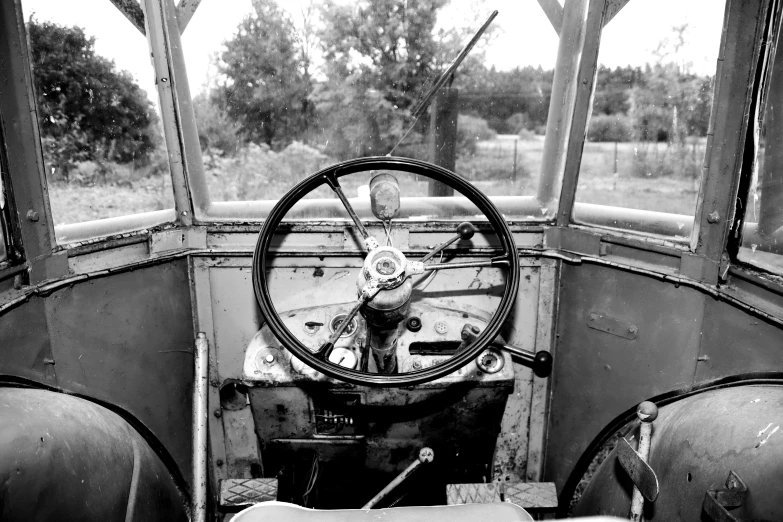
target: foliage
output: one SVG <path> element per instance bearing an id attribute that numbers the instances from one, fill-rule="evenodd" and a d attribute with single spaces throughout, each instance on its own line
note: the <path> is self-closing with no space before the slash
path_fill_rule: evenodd
<path id="1" fill-rule="evenodd" d="M 460 111 L 473 113 L 487 120 L 490 126 L 499 133 L 517 133 L 520 129 L 514 128 L 519 122 L 517 114 L 526 116 L 525 127 L 531 130 L 546 124 L 554 72 L 537 67 L 518 67 L 509 71 L 498 71 L 493 67 L 488 69 L 483 66 L 469 75 L 458 74 L 454 84 L 460 88 Z"/>
<path id="2" fill-rule="evenodd" d="M 679 143 L 660 146 L 655 143 L 639 143 L 635 150 L 632 163 L 631 174 L 636 177 L 658 178 L 675 176 L 690 179 L 698 179 L 701 172 L 703 153 L 696 154 L 696 147 L 690 147 L 684 143 Z"/>
<path id="3" fill-rule="evenodd" d="M 496 136 L 496 132 L 490 128 L 486 120 L 479 117 L 466 114 L 459 114 L 457 121 L 457 148 L 458 154 L 471 154 L 475 152 L 475 148 L 476 142 L 494 139 Z"/>
<path id="4" fill-rule="evenodd" d="M 134 161 L 145 164 L 160 142 L 155 111 L 145 92 L 135 83 L 129 73 L 118 70 L 113 62 L 95 53 L 94 38 L 88 37 L 80 27 L 67 27 L 48 22 L 39 22 L 31 18 L 27 25 L 31 51 L 42 144 L 47 162 L 52 169 L 67 178 L 78 162 L 92 160 L 100 163 L 113 162 L 126 163 Z"/>
<path id="5" fill-rule="evenodd" d="M 306 58 L 299 44 L 296 30 L 290 19 L 273 0 L 254 0 L 255 14 L 245 17 L 233 38 L 225 43 L 225 49 L 221 55 L 218 67 L 221 78 L 215 93 L 216 104 L 238 125 L 241 136 L 247 142 L 264 143 L 270 146 L 284 145 L 299 135 L 306 127 L 310 106 L 308 99 L 311 87 L 306 68 Z"/>
<path id="6" fill-rule="evenodd" d="M 320 12 L 323 23 L 319 36 L 324 58 L 326 79 L 315 87 L 311 99 L 317 110 L 315 126 L 330 151 L 340 158 L 371 154 L 385 154 L 392 148 L 411 123 L 410 110 L 427 88 L 427 82 L 434 70 L 437 48 L 433 33 L 437 12 L 446 0 L 365 0 L 354 6 L 328 0 L 321 7 Z"/>
<path id="7" fill-rule="evenodd" d="M 634 135 L 632 122 L 629 117 L 622 114 L 598 114 L 591 117 L 588 128 L 587 137 L 588 141 L 601 142 L 622 142 L 631 141 Z"/>
<path id="8" fill-rule="evenodd" d="M 229 158 L 218 158 L 208 172 L 208 182 L 211 196 L 219 201 L 238 200 L 266 200 L 279 198 L 304 177 L 334 162 L 334 160 L 315 149 L 296 141 L 279 151 L 275 151 L 265 144 L 258 145 L 250 143 L 234 156 Z"/>
<path id="9" fill-rule="evenodd" d="M 235 155 L 242 145 L 238 130 L 238 124 L 230 119 L 227 113 L 210 97 L 202 92 L 193 99 L 193 105 L 198 131 L 200 145 L 203 152 L 211 155 L 216 152 L 221 155 Z"/>

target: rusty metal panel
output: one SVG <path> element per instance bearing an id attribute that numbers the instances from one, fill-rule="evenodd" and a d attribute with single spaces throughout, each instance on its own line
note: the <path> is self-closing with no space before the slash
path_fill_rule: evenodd
<path id="1" fill-rule="evenodd" d="M 730 512 L 740 520 L 780 520 L 783 491 L 783 421 L 780 414 L 783 409 L 783 386 L 738 386 L 704 392 L 662 407 L 654 423 L 649 463 L 659 476 L 660 492 L 657 501 L 644 511 L 648 522 L 710 520 L 702 517 L 703 502 L 707 491 L 724 489 L 730 471 L 742 478 L 748 489 L 748 501 Z M 604 462 L 585 491 L 575 511 L 574 516 L 609 515 L 627 517 L 632 485 L 612 453 Z"/>
<path id="2" fill-rule="evenodd" d="M 56 375 L 51 345 L 47 328 L 44 300 L 34 297 L 29 301 L 18 306 L 0 317 L 0 374 L 18 376 L 51 385 L 56 385 Z"/>
<path id="3" fill-rule="evenodd" d="M 114 404 L 128 411 L 152 431 L 171 454 L 183 475 L 189 480 L 191 455 L 191 390 L 193 375 L 193 351 L 194 337 L 186 259 L 88 281 L 55 292 L 45 302 L 47 320 L 52 341 L 52 350 L 58 385 L 64 389 L 83 394 Z"/>
<path id="4" fill-rule="evenodd" d="M 561 488 L 582 453 L 597 434 L 614 418 L 647 398 L 666 392 L 690 387 L 696 367 L 705 296 L 691 289 L 661 283 L 653 278 L 592 265 L 572 266 L 563 263 L 561 282 L 561 295 L 557 330 L 559 338 L 553 376 L 553 390 L 548 441 L 549 454 L 546 464 L 546 478 L 555 482 Z M 587 315 L 594 309 L 600 309 L 637 326 L 643 334 L 633 341 L 588 328 Z"/>
<path id="5" fill-rule="evenodd" d="M 699 356 L 694 380 L 694 384 L 704 383 L 733 375 L 769 372 L 780 372 L 783 365 L 783 331 L 778 327 L 722 302 L 710 300 L 706 304 L 704 323 L 702 327 L 703 341 Z"/>

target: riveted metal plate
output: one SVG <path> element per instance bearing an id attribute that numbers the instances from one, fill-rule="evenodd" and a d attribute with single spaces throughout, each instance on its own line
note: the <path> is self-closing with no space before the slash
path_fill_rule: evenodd
<path id="1" fill-rule="evenodd" d="M 277 478 L 256 478 L 254 479 L 227 479 L 221 481 L 220 496 L 220 505 L 224 507 L 231 506 L 246 506 L 255 504 L 260 502 L 277 500 L 278 482 Z"/>
<path id="2" fill-rule="evenodd" d="M 587 317 L 587 326 L 591 328 L 630 340 L 635 340 L 638 336 L 638 327 L 631 323 L 614 318 L 603 312 L 597 311 L 591 311 Z"/>
<path id="3" fill-rule="evenodd" d="M 647 501 L 653 502 L 657 499 L 659 491 L 659 485 L 657 477 L 654 471 L 631 446 L 626 439 L 621 437 L 617 446 L 617 457 L 621 465 Z"/>

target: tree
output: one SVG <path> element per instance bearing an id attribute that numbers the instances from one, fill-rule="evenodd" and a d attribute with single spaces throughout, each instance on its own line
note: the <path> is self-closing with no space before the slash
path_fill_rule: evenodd
<path id="1" fill-rule="evenodd" d="M 271 0 L 254 0 L 255 13 L 244 18 L 232 40 L 226 42 L 218 67 L 221 77 L 214 96 L 217 103 L 239 126 L 240 133 L 245 141 L 265 144 L 272 146 L 284 145 L 300 135 L 306 127 L 310 107 L 308 97 L 311 88 L 305 61 L 296 31 L 289 17 Z"/>
<path id="2" fill-rule="evenodd" d="M 356 6 L 328 0 L 321 7 L 321 29 L 318 35 L 323 53 L 326 79 L 314 89 L 312 99 L 319 115 L 319 126 L 332 151 L 340 157 L 387 153 L 411 122 L 410 111 L 429 86 L 436 70 L 438 47 L 433 35 L 438 11 L 448 0 L 362 0 Z"/>
<path id="3" fill-rule="evenodd" d="M 45 154 L 50 165 L 67 177 L 69 172 L 78 162 L 92 160 L 99 162 L 111 161 L 125 163 L 135 160 L 146 162 L 150 154 L 160 143 L 155 110 L 145 93 L 134 81 L 129 73 L 117 70 L 114 62 L 96 54 L 94 47 L 95 40 L 78 27 L 67 27 L 48 22 L 39 22 L 31 18 L 28 27 L 41 135 Z"/>

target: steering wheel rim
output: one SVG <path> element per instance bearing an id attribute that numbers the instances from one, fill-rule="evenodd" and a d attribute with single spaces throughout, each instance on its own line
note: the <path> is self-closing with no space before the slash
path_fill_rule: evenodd
<path id="1" fill-rule="evenodd" d="M 309 366 L 330 377 L 353 384 L 377 387 L 405 387 L 432 381 L 452 373 L 470 362 L 497 337 L 514 304 L 519 284 L 519 265 L 518 254 L 512 234 L 505 220 L 489 198 L 467 181 L 446 169 L 429 163 L 408 158 L 382 156 L 349 160 L 329 166 L 301 181 L 281 198 L 269 214 L 260 232 L 254 253 L 252 271 L 253 288 L 263 317 L 273 334 L 284 347 Z M 412 372 L 397 374 L 366 373 L 358 370 L 345 368 L 320 359 L 303 344 L 284 324 L 273 304 L 266 278 L 268 250 L 275 231 L 291 208 L 308 193 L 327 182 L 329 178 L 336 179 L 350 174 L 372 170 L 384 170 L 399 171 L 422 175 L 453 187 L 479 208 L 493 227 L 503 248 L 507 264 L 505 289 L 498 307 L 486 327 L 469 346 L 443 363 Z"/>

